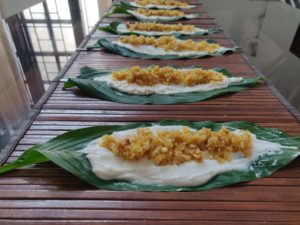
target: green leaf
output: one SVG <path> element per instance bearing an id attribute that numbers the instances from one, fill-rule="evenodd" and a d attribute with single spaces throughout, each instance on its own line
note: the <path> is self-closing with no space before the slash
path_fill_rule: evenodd
<path id="1" fill-rule="evenodd" d="M 263 81 L 263 78 L 259 77 L 251 78 L 245 78 L 240 82 L 232 83 L 229 87 L 225 88 L 202 92 L 195 92 L 181 93 L 169 95 L 156 94 L 146 95 L 141 95 L 129 94 L 121 92 L 116 89 L 109 87 L 106 82 L 96 81 L 93 79 L 96 77 L 104 76 L 108 75 L 112 73 L 112 71 L 101 71 L 93 69 L 89 67 L 83 67 L 81 70 L 81 74 L 76 78 L 69 78 L 66 83 L 69 85 L 69 83 L 73 84 L 79 87 L 81 91 L 88 95 L 99 99 L 116 102 L 130 104 L 168 104 L 185 103 L 196 102 L 205 100 L 210 99 L 222 95 L 241 91 L 256 84 L 260 81 Z M 213 68 L 218 72 L 220 72 L 229 77 L 235 76 L 223 68 Z M 64 88 L 68 88 L 68 86 L 64 86 Z M 197 68 L 196 66 L 191 68 Z"/>
<path id="2" fill-rule="evenodd" d="M 120 35 L 132 35 L 130 34 L 149 36 L 163 36 L 161 35 L 149 35 L 143 32 L 137 31 L 127 32 L 123 32 L 119 30 L 118 31 L 118 26 L 123 24 L 125 23 L 115 22 L 116 21 L 112 22 L 108 25 L 106 26 L 100 27 L 97 29 L 112 33 Z M 195 32 L 195 33 L 190 35 L 179 33 L 174 31 L 174 32 L 172 35 L 178 38 L 185 37 L 196 37 L 213 34 L 216 33 L 223 32 L 223 30 L 218 28 L 211 28 L 202 32 Z"/>
<path id="3" fill-rule="evenodd" d="M 222 187 L 241 182 L 254 180 L 271 174 L 288 164 L 300 154 L 300 138 L 291 136 L 279 130 L 270 128 L 264 128 L 252 123 L 246 122 L 238 122 L 216 123 L 207 121 L 203 122 L 193 122 L 173 120 L 168 120 L 155 123 L 138 123 L 122 126 L 98 126 L 80 129 L 68 132 L 57 137 L 44 144 L 35 146 L 29 149 L 16 161 L 0 167 L 0 174 L 5 173 L 11 170 L 32 164 L 41 163 L 48 160 L 53 162 L 60 167 L 68 171 L 82 180 L 91 185 L 102 189 L 132 191 L 196 191 Z M 217 130 L 224 126 L 230 129 L 235 129 L 248 130 L 257 136 L 258 139 L 266 140 L 273 142 L 278 143 L 287 147 L 293 147 L 296 149 L 286 148 L 280 152 L 260 157 L 252 163 L 248 170 L 244 171 L 232 171 L 220 174 L 216 176 L 203 185 L 192 187 L 178 187 L 167 185 L 154 185 L 142 184 L 134 182 L 118 180 L 114 180 L 106 181 L 96 177 L 92 170 L 91 166 L 85 155 L 81 150 L 92 141 L 106 134 L 111 134 L 112 132 L 150 126 L 152 125 L 168 126 L 171 125 L 183 125 L 195 129 L 201 129 L 205 127 Z"/>
<path id="4" fill-rule="evenodd" d="M 121 4 L 123 5 L 118 4 L 114 4 L 114 5 L 110 11 L 106 14 L 105 13 L 104 17 L 107 17 L 114 14 L 129 14 L 128 11 L 129 10 L 133 9 L 132 8 L 128 6 Z"/>
<path id="5" fill-rule="evenodd" d="M 103 48 L 113 53 L 128 57 L 134 58 L 149 59 L 164 59 L 169 60 L 173 59 L 192 58 L 199 58 L 209 56 L 219 56 L 225 54 L 225 53 L 234 52 L 240 51 L 240 48 L 236 47 L 228 48 L 221 48 L 217 51 L 214 53 L 205 53 L 205 52 L 197 54 L 192 54 L 188 56 L 181 56 L 177 54 L 156 55 L 151 54 L 147 54 L 134 51 L 118 45 L 104 38 L 98 40 L 96 44 L 93 46 L 89 46 L 88 49 L 101 48 Z M 211 42 L 214 40 L 207 40 Z"/>
<path id="6" fill-rule="evenodd" d="M 119 34 L 117 27 L 122 23 L 118 22 L 114 21 L 115 22 L 111 22 L 108 26 L 98 27 L 99 30 L 101 30 L 112 33 L 117 34 Z"/>
<path id="7" fill-rule="evenodd" d="M 47 162 L 50 160 L 42 154 L 36 151 L 35 150 L 36 147 L 38 147 L 38 145 L 29 149 L 25 152 L 15 161 L 0 167 L 0 174 L 5 173 L 14 169 L 26 166 L 40 163 Z"/>
<path id="8" fill-rule="evenodd" d="M 96 70 L 92 68 L 88 67 L 82 67 L 80 70 L 80 75 L 76 77 L 79 79 L 84 79 L 91 80 L 96 77 L 102 75 L 108 75 L 112 72 L 109 72 L 105 70 Z M 74 83 L 71 79 L 68 79 L 64 84 L 63 89 L 65 89 L 73 87 L 77 85 L 75 81 Z"/>

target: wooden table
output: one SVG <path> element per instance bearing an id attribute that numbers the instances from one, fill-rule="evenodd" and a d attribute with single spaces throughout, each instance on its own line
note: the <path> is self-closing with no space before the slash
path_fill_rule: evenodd
<path id="1" fill-rule="evenodd" d="M 241 224 L 245 225 L 254 224 L 291 224 L 296 225 L 300 224 L 300 160 L 298 159 L 288 166 L 270 177 L 251 182 L 214 190 L 199 192 L 163 193 L 125 192 L 98 190 L 88 185 L 54 165 L 49 163 L 18 170 L 0 176 L 0 224 L 26 224 L 30 225 L 41 224 L 108 224 L 169 224 L 176 225 L 195 224 L 210 225 Z M 295 115 L 291 114 L 292 109 L 271 86 L 260 85 L 242 92 L 228 95 L 211 100 L 197 103 L 173 105 L 128 105 L 102 101 L 85 96 L 79 92 L 67 91 L 62 90 L 63 83 L 57 79 L 52 85 L 51 93 L 41 101 L 39 112 L 15 147 L 3 162 L 13 161 L 32 145 L 39 144 L 67 131 L 93 125 L 116 124 L 125 124 L 138 121 L 155 121 L 165 119 L 185 119 L 193 121 L 211 120 L 216 121 L 235 121 L 242 120 L 254 122 L 267 127 L 274 127 L 284 130 L 293 135 L 300 135 L 300 126 Z M 243 76 L 257 76 L 257 72 L 241 54 L 233 54 L 217 57 L 199 59 L 177 60 L 140 60 L 114 55 L 104 50 L 85 51 L 86 46 L 92 43 L 100 37 L 114 37 L 112 35 L 95 29 L 85 40 L 61 73 L 63 78 L 78 76 L 80 66 L 88 66 L 104 69 L 110 69 L 136 65 L 146 66 L 153 64 L 165 65 L 170 64 L 185 66 L 200 65 L 206 68 L 217 67 L 224 67 L 233 73 Z M 193 20 L 193 24 L 203 27 L 216 27 L 214 20 L 205 14 L 205 19 Z M 226 46 L 232 46 L 232 41 L 222 34 L 215 34 L 210 36 Z M 101 23 L 105 23 L 115 20 L 125 20 L 124 16 L 118 16 L 114 15 L 114 19 L 106 18 Z M 198 4 L 196 11 L 204 12 L 202 6 L 197 0 L 192 1 Z"/>

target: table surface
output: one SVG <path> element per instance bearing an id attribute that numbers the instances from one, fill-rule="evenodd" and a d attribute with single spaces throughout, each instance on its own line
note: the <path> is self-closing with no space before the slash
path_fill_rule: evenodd
<path id="1" fill-rule="evenodd" d="M 219 189 L 199 192 L 160 193 L 140 192 L 125 192 L 98 190 L 84 183 L 67 172 L 50 163 L 38 165 L 28 168 L 20 169 L 0 176 L 0 224 L 125 224 L 200 224 L 206 225 L 242 224 L 246 225 L 251 224 L 300 224 L 300 160 L 298 159 L 283 169 L 266 178 Z M 268 85 L 259 85 L 236 94 L 230 94 L 211 100 L 189 104 L 165 105 L 130 105 L 103 101 L 86 96 L 78 91 L 62 90 L 63 81 L 57 80 L 53 82 L 55 87 L 46 99 L 35 119 L 5 161 L 12 162 L 28 148 L 36 144 L 43 143 L 52 138 L 67 131 L 94 125 L 123 124 L 140 121 L 154 121 L 166 119 L 186 119 L 192 121 L 251 121 L 263 126 L 279 128 L 293 135 L 300 135 L 300 126 L 298 121 L 288 110 L 286 104 L 278 99 L 278 93 Z M 69 64 L 64 68 L 62 78 L 74 77 L 78 75 L 80 67 L 89 66 L 101 69 L 112 69 L 135 65 L 146 66 L 151 64 L 188 66 L 199 65 L 205 68 L 224 67 L 231 72 L 242 76 L 251 77 L 257 76 L 257 70 L 251 66 L 242 54 L 238 53 L 225 55 L 220 57 L 210 57 L 199 59 L 171 60 L 145 60 L 128 58 L 112 54 L 104 50 L 99 50 L 86 51 L 86 46 L 92 44 L 100 37 L 114 38 L 116 36 L 94 29 L 74 54 Z M 203 18 L 191 21 L 194 25 L 207 28 L 217 26 L 212 18 L 206 14 L 201 5 L 197 0 L 191 1 L 198 6 L 190 12 L 203 12 Z M 215 34 L 203 38 L 211 38 L 225 46 L 233 46 L 232 41 L 223 34 Z M 125 21 L 132 18 L 121 15 L 114 15 L 109 18 L 105 18 L 101 21 L 102 25 L 114 21 Z"/>

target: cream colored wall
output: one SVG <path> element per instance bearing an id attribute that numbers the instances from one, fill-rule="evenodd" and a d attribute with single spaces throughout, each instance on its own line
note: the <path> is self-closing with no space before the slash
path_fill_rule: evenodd
<path id="1" fill-rule="evenodd" d="M 100 17 L 103 17 L 104 13 L 105 14 L 112 4 L 112 0 L 98 0 L 99 9 L 100 15 Z"/>

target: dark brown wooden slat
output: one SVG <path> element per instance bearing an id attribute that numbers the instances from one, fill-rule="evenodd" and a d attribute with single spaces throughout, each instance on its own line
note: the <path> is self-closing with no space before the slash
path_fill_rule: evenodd
<path id="1" fill-rule="evenodd" d="M 278 112 L 271 110 L 267 112 L 264 109 L 260 110 L 258 109 L 254 112 L 250 113 L 247 109 L 243 110 L 239 109 L 236 110 L 229 107 L 228 108 L 222 107 L 223 112 L 219 112 L 220 106 L 216 109 L 199 109 L 196 111 L 187 111 L 181 110 L 175 111 L 171 110 L 167 112 L 164 110 L 154 110 L 156 111 L 144 110 L 139 111 L 137 110 L 128 111 L 122 110 L 124 111 L 114 110 L 65 110 L 67 109 L 61 110 L 43 110 L 40 115 L 47 116 L 52 116 L 54 113 L 54 116 L 58 116 L 66 114 L 67 115 L 73 114 L 86 115 L 91 115 L 89 114 L 96 115 L 133 115 L 150 115 L 154 114 L 159 115 L 166 115 L 166 114 L 170 116 L 175 115 L 191 115 L 200 114 L 205 115 L 209 113 L 212 115 L 225 115 L 224 114 L 237 115 L 235 114 L 241 115 L 244 113 L 248 115 L 260 115 L 271 116 L 278 115 Z M 279 116 L 289 116 L 289 112 L 282 111 Z"/>
<path id="2" fill-rule="evenodd" d="M 245 98 L 245 97 L 249 97 L 248 102 L 255 102 L 254 97 L 261 98 L 261 100 L 259 101 L 263 101 L 262 97 L 263 98 L 272 99 L 277 99 L 269 92 L 264 92 L 264 89 L 259 90 L 260 86 L 261 85 L 256 85 L 255 87 L 249 88 L 237 93 L 232 94 L 228 94 L 220 98 L 227 99 L 224 97 L 239 99 L 238 97 Z M 87 100 L 86 105 L 91 104 L 96 101 L 96 99 L 91 97 L 89 97 L 83 93 L 76 87 L 67 91 L 64 92 L 66 93 L 57 93 L 53 94 L 51 98 L 54 99 L 61 100 L 66 99 L 70 100 L 71 99 L 75 99 L 80 100 L 84 98 Z M 195 107 L 197 105 L 208 105 L 212 102 L 218 102 L 219 99 L 211 99 L 211 100 L 195 103 L 182 103 L 177 106 L 175 105 L 169 105 L 169 107 L 179 108 L 183 105 L 191 107 Z M 125 108 L 130 107 L 132 107 L 132 105 L 123 103 L 124 104 L 110 103 L 107 101 L 101 101 L 101 99 L 98 99 L 97 102 L 99 104 L 124 106 Z M 140 106 L 136 104 L 132 104 L 134 105 L 138 108 L 147 107 L 153 108 L 158 107 L 154 105 L 152 106 L 144 105 L 146 106 Z M 47 102 L 46 105 L 51 103 Z M 73 106 L 76 107 L 76 105 Z"/>
<path id="3" fill-rule="evenodd" d="M 161 225 L 198 225 L 200 221 L 191 220 L 187 221 L 170 221 L 163 220 L 159 221 L 155 220 L 145 220 L 141 221 L 131 220 L 89 220 L 59 220 L 61 221 L 53 220 L 41 220 L 43 221 L 37 220 L 22 220 L 22 224 L 37 225 L 59 225 L 61 224 L 66 225 L 73 224 L 77 224 L 100 225 L 98 224 L 105 225 L 120 225 L 118 224 L 127 225 L 150 225 L 154 224 Z M 257 225 L 265 225 L 266 222 L 252 221 L 252 222 L 236 221 L 230 221 L 230 225 L 253 225 L 253 222 Z M 201 225 L 224 225 L 227 224 L 223 221 L 201 221 Z M 20 220 L 0 220 L 1 224 L 5 225 L 10 224 L 8 225 L 13 225 L 20 224 Z M 300 223 L 296 222 L 287 221 L 283 222 L 272 222 L 272 225 L 297 225 Z"/>
<path id="4" fill-rule="evenodd" d="M 222 67 L 228 69 L 230 72 L 233 67 L 239 67 L 246 70 L 246 72 L 254 74 L 250 68 L 244 64 L 242 57 L 238 54 L 232 53 L 217 57 L 206 57 L 199 59 L 192 59 L 170 60 L 148 60 L 138 59 L 138 65 L 143 66 L 149 66 L 155 64 L 157 64 L 161 66 L 166 65 L 179 65 L 185 67 L 196 65 L 205 68 Z M 82 52 L 78 57 L 78 61 L 71 66 L 70 70 L 68 70 L 67 75 L 71 72 L 74 73 L 74 72 L 78 74 L 79 70 L 82 66 L 88 66 L 101 69 L 108 68 L 122 68 L 122 66 L 126 65 L 126 67 L 133 66 L 137 64 L 137 59 L 125 57 L 111 53 L 105 50 L 100 51 L 94 51 Z M 112 63 L 116 60 L 120 63 Z"/>
<path id="5" fill-rule="evenodd" d="M 127 105 L 119 104 L 121 105 L 107 104 L 102 104 L 99 102 L 96 104 L 92 102 L 83 102 L 83 103 L 75 105 L 70 103 L 68 104 L 51 103 L 44 105 L 43 109 L 99 109 L 116 110 L 120 109 L 125 110 L 135 110 L 135 106 L 137 110 L 141 110 L 145 109 L 152 110 L 159 109 L 160 105 L 153 107 L 155 105 L 150 105 L 146 107 L 140 107 L 133 105 Z M 199 105 L 189 105 L 188 110 L 191 111 L 195 111 L 199 109 L 200 108 L 205 110 L 206 109 L 218 109 L 221 107 L 217 105 L 207 104 Z M 261 108 L 265 110 L 270 110 L 272 109 L 277 110 L 282 110 L 282 108 L 280 104 L 276 105 L 273 107 L 269 105 L 261 105 L 257 104 L 258 111 Z M 182 107 L 173 107 L 176 105 L 170 105 L 170 107 L 166 108 L 160 108 L 161 110 L 168 111 L 176 110 L 180 111 L 183 110 Z M 242 110 L 253 109 L 250 104 L 245 104 L 245 108 L 241 109 L 235 109 L 238 110 Z M 224 105 L 219 104 L 225 108 L 227 107 L 232 107 L 232 103 L 231 105 L 223 104 Z"/>
<path id="6" fill-rule="evenodd" d="M 62 115 L 56 116 L 46 115 L 48 116 L 38 115 L 37 120 L 50 120 L 73 121 L 129 121 L 152 121 L 168 119 L 172 118 L 173 119 L 184 119 L 192 121 L 197 121 L 210 120 L 218 122 L 230 121 L 243 120 L 251 122 L 291 122 L 295 122 L 295 119 L 288 116 L 283 116 L 274 118 L 270 117 L 256 115 L 250 116 L 245 115 L 245 116 L 234 115 L 232 116 L 225 115 L 221 116 L 193 115 L 171 115 L 173 116 L 167 115 L 140 115 L 137 119 L 137 116 L 133 115 L 125 115 L 127 116 L 119 115 L 100 115 L 86 116 L 84 117 L 80 115 Z"/>
<path id="7" fill-rule="evenodd" d="M 112 201 L 86 200 L 70 200 L 66 201 L 60 200 L 49 200 L 46 205 L 44 200 L 25 200 L 21 201 L 15 200 L 0 200 L 0 208 L 7 209 L 12 208 L 30 208 L 45 209 L 49 208 L 58 209 L 76 209 L 84 207 L 86 208 L 101 209 L 116 209 L 123 208 L 128 210 L 131 209 L 140 210 L 138 209 L 146 210 L 144 209 L 159 210 L 163 209 L 168 210 L 210 210 L 214 211 L 221 210 L 229 210 L 227 209 L 238 211 L 257 211 L 255 210 L 264 211 L 280 211 L 284 210 L 288 212 L 296 212 L 300 210 L 299 204 L 295 203 L 285 203 L 285 208 L 282 208 L 282 203 L 274 202 L 261 202 L 257 203 L 253 202 L 235 202 L 227 201 L 217 202 L 203 201 L 199 202 L 187 201 L 181 201 L 177 204 L 171 201 Z"/>
<path id="8" fill-rule="evenodd" d="M 152 65 L 158 63 L 161 65 L 165 62 L 165 65 L 171 64 L 175 65 L 188 66 L 199 65 L 212 68 L 217 66 L 222 67 L 226 67 L 227 69 L 228 64 L 232 65 L 243 64 L 243 59 L 239 54 L 235 53 L 229 53 L 223 56 L 209 57 L 204 57 L 200 59 L 191 59 L 169 60 L 147 60 L 139 59 L 139 65 L 144 65 L 143 62 L 147 65 Z M 132 66 L 137 64 L 136 59 L 134 59 L 111 53 L 105 50 L 96 50 L 94 51 L 83 52 L 79 56 L 78 60 L 80 61 L 79 68 L 88 65 L 94 67 L 95 65 L 102 66 L 102 68 L 106 68 L 104 62 L 108 64 L 113 64 L 114 60 L 118 60 L 118 62 L 122 63 L 126 62 L 126 66 Z M 116 64 L 119 68 L 123 64 Z M 98 64 L 102 62 L 104 64 Z M 182 62 L 183 64 L 179 63 Z"/>
<path id="9" fill-rule="evenodd" d="M 144 200 L 148 199 L 155 200 L 168 200 L 172 199 L 172 201 L 183 200 L 204 201 L 202 200 L 225 201 L 255 201 L 259 202 L 263 201 L 280 202 L 300 202 L 300 193 L 298 187 L 276 187 L 254 186 L 242 186 L 236 187 L 232 186 L 230 187 L 208 191 L 196 192 L 175 192 L 167 193 L 145 192 L 128 192 L 108 191 L 91 189 L 87 188 L 79 191 L 65 191 L 59 190 L 50 192 L 46 190 L 36 190 L 35 192 L 23 190 L 0 190 L 0 198 L 3 199 L 75 199 L 120 200 Z"/>
<path id="10" fill-rule="evenodd" d="M 0 218 L 23 219 L 30 219 L 33 217 L 37 219 L 53 218 L 58 219 L 62 218 L 77 219 L 123 219 L 156 220 L 189 220 L 191 217 L 195 220 L 231 221 L 238 221 L 242 220 L 247 221 L 253 221 L 253 216 L 255 216 L 255 221 L 283 221 L 281 222 L 290 221 L 295 221 L 300 222 L 300 214 L 297 212 L 285 212 L 284 214 L 277 212 L 255 212 L 241 211 L 237 214 L 235 211 L 184 211 L 180 210 L 176 211 L 166 211 L 168 210 L 154 211 L 140 210 L 136 211 L 130 210 L 96 210 L 92 209 L 86 210 L 82 210 L 70 209 L 66 210 L 58 209 L 60 210 L 52 209 L 36 209 L 32 210 L 28 209 L 15 209 L 13 213 L 10 209 L 2 209 L 0 212 Z"/>

